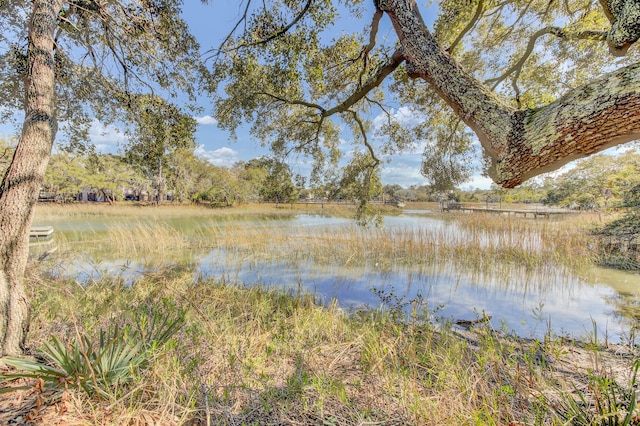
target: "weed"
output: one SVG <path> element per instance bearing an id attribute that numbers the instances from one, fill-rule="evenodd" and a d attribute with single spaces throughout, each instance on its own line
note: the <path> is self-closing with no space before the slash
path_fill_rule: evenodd
<path id="1" fill-rule="evenodd" d="M 635 414 L 638 407 L 637 379 L 640 366 L 640 359 L 637 359 L 633 365 L 630 383 L 625 386 L 621 385 L 617 381 L 605 374 L 593 374 L 586 392 L 576 389 L 571 393 L 563 393 L 556 409 L 559 416 L 564 421 L 573 425 L 626 426 L 638 424 L 638 418 Z"/>

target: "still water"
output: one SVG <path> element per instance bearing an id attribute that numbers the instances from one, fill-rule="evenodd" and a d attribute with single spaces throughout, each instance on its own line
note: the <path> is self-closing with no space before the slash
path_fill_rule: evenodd
<path id="1" fill-rule="evenodd" d="M 170 260 L 163 259 L 163 264 L 188 265 L 199 276 L 287 289 L 291 291 L 312 291 L 325 305 L 335 299 L 343 308 L 376 307 L 382 305 L 381 292 L 390 297 L 394 306 L 411 310 L 410 301 L 420 298 L 422 308 L 436 319 L 475 319 L 485 314 L 491 316 L 490 326 L 519 336 L 542 338 L 548 333 L 589 340 L 597 327 L 598 338 L 616 342 L 633 340 L 632 328 L 638 325 L 637 311 L 640 304 L 640 274 L 596 268 L 578 273 L 562 268 L 550 268 L 543 273 L 511 267 L 506 274 L 490 270 L 474 270 L 449 261 L 407 266 L 386 264 L 382 259 L 351 264 L 342 260 L 318 262 L 295 251 L 279 256 L 257 256 L 225 246 L 201 244 L 196 247 L 178 248 Z M 118 274 L 131 281 L 144 272 L 158 266 L 158 262 L 143 257 L 135 258 L 113 255 L 102 249 L 101 239 L 115 227 L 140 227 L 140 222 L 82 218 L 57 222 L 38 223 L 34 225 L 52 225 L 70 248 L 82 242 L 80 250 L 69 250 L 57 259 L 55 270 L 57 274 L 88 282 L 106 274 Z M 376 232 L 359 228 L 349 219 L 297 213 L 289 218 L 279 217 L 260 219 L 238 217 L 230 220 L 209 221 L 193 218 L 163 220 L 166 226 L 191 238 L 203 240 L 214 227 L 217 238 L 250 232 L 284 232 L 291 238 L 305 238 L 312 242 L 315 236 L 331 234 Z M 454 236 L 464 231 L 454 222 L 418 211 L 406 211 L 400 216 L 384 217 L 385 229 L 438 232 Z M 516 244 L 535 245 L 536 241 L 517 240 Z M 266 251 L 282 249 L 275 244 Z"/>

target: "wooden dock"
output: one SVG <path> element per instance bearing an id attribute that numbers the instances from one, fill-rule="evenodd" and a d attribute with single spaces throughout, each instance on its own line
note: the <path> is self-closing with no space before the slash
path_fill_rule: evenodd
<path id="1" fill-rule="evenodd" d="M 54 231 L 53 227 L 49 226 L 43 226 L 41 227 L 32 227 L 29 232 L 29 237 L 33 239 L 39 240 L 44 239 L 51 237 Z"/>
<path id="2" fill-rule="evenodd" d="M 553 215 L 559 215 L 574 214 L 578 213 L 577 211 L 561 209 L 512 209 L 488 207 L 482 207 L 465 205 L 461 203 L 451 203 L 442 206 L 442 211 L 456 211 L 478 213 L 492 213 L 512 215 L 516 216 L 521 215 L 524 217 L 532 217 L 535 219 L 542 217 L 549 219 Z"/>

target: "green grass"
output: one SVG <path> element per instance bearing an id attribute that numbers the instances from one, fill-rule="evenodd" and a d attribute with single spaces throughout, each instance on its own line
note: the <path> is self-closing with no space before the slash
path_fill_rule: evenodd
<path id="1" fill-rule="evenodd" d="M 414 303 L 414 318 L 408 322 L 394 313 L 394 305 L 413 302 L 391 299 L 386 308 L 345 312 L 334 304 L 323 308 L 310 294 L 288 294 L 274 289 L 195 279 L 192 273 L 169 269 L 143 277 L 130 286 L 111 277 L 83 287 L 70 280 L 58 280 L 33 274 L 29 281 L 34 316 L 28 344 L 31 352 L 44 347 L 54 335 L 61 343 L 72 348 L 78 334 L 91 341 L 118 324 L 138 324 L 138 336 L 156 329 L 138 315 L 154 306 L 166 313 L 184 312 L 184 323 L 168 343 L 145 358 L 145 369 L 133 369 L 130 377 L 100 399 L 70 387 L 66 394 L 68 423 L 100 424 L 145 423 L 178 424 L 194 422 L 217 424 L 443 424 L 506 424 L 517 421 L 527 424 L 561 424 L 560 404 L 548 395 L 568 393 L 564 378 L 555 374 L 563 368 L 537 363 L 535 354 L 542 349 L 557 362 L 568 353 L 560 340 L 538 342 L 501 338 L 487 328 L 463 334 L 447 324 L 429 324 L 420 304 Z M 594 347 L 587 351 L 598 357 L 598 363 L 578 368 L 571 379 L 583 377 L 586 384 L 608 366 L 604 348 Z M 62 397 L 38 408 L 41 421 L 52 420 Z M 35 382 L 25 381 L 5 385 L 29 387 L 21 396 L 47 393 Z M 570 350 L 584 350 L 574 345 Z"/>

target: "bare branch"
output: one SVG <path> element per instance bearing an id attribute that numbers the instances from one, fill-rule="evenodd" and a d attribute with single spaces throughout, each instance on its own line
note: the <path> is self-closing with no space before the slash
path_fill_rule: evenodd
<path id="1" fill-rule="evenodd" d="M 246 20 L 249 6 L 251 1 L 249 0 L 246 7 L 243 15 L 219 47 L 217 54 L 219 54 L 224 51 L 228 52 L 240 50 L 241 48 L 253 47 L 265 44 L 285 34 L 303 18 L 308 11 L 314 0 L 307 0 L 307 2 L 301 11 L 295 16 L 291 22 L 273 34 L 263 39 L 250 43 L 244 43 L 227 50 L 224 49 L 224 45 L 228 42 L 239 25 L 242 21 Z M 262 7 L 266 8 L 266 4 Z"/>
<path id="2" fill-rule="evenodd" d="M 585 40 L 602 41 L 606 41 L 607 33 L 603 31 L 587 30 L 577 31 L 575 32 L 567 31 L 561 28 L 555 27 L 550 27 L 550 33 L 562 39 L 567 40 Z"/>
<path id="3" fill-rule="evenodd" d="M 551 7 L 553 3 L 555 0 L 549 0 L 549 1 L 546 8 L 545 9 L 544 13 L 542 15 L 543 17 L 547 17 L 551 9 Z"/>
<path id="4" fill-rule="evenodd" d="M 314 143 L 317 145 L 320 139 L 320 133 L 322 129 L 322 125 L 324 121 L 323 116 L 317 121 L 302 120 L 295 124 L 298 125 L 302 123 L 317 126 L 316 129 L 315 135 L 312 137 L 295 145 L 292 145 L 289 149 L 285 151 L 284 156 L 287 157 L 292 153 L 296 151 L 300 151 L 309 144 Z"/>
<path id="5" fill-rule="evenodd" d="M 610 7 L 610 0 L 598 0 L 601 5 L 604 13 L 609 20 L 609 21 L 612 25 L 615 21 L 615 17 Z"/>
<path id="6" fill-rule="evenodd" d="M 501 42 L 507 39 L 514 31 L 518 23 L 522 21 L 526 15 L 534 0 L 530 0 L 528 4 L 520 11 L 517 18 L 511 23 L 506 31 L 496 37 L 490 42 Z M 486 16 L 490 16 L 495 15 L 494 19 L 490 25 L 491 29 L 487 34 L 495 34 L 495 30 L 492 30 L 498 22 L 502 15 L 503 10 L 505 6 L 509 5 L 510 1 L 507 1 L 494 8 L 496 12 L 491 12 L 486 14 Z M 489 43 L 488 39 L 486 43 Z"/>
<path id="7" fill-rule="evenodd" d="M 323 117 L 325 117 L 325 109 L 318 104 L 313 103 L 302 100 L 292 100 L 267 92 L 256 92 L 257 95 L 261 95 L 269 97 L 287 104 L 294 105 L 300 105 L 319 110 L 322 114 Z"/>
<path id="8" fill-rule="evenodd" d="M 525 63 L 532 53 L 538 39 L 547 34 L 551 34 L 565 40 L 587 40 L 606 41 L 607 33 L 603 32 L 587 30 L 574 32 L 568 31 L 558 27 L 547 27 L 538 31 L 532 35 L 524 52 L 520 59 L 500 76 L 486 80 L 485 83 L 494 83 L 493 88 L 494 88 L 506 79 L 506 78 L 515 73 L 515 79 L 517 79 Z"/>
<path id="9" fill-rule="evenodd" d="M 314 141 L 315 139 L 316 143 L 320 138 L 320 134 L 325 117 L 321 117 L 319 121 L 317 123 L 317 127 L 315 137 Z"/>
<path id="10" fill-rule="evenodd" d="M 518 70 L 512 79 L 511 84 L 512 82 L 512 87 L 514 91 L 517 108 L 521 109 L 521 103 L 520 96 L 521 92 L 517 83 L 520 74 L 520 70 Z"/>
<path id="11" fill-rule="evenodd" d="M 369 98 L 370 97 L 366 96 L 363 98 L 368 102 L 375 105 L 388 117 L 388 121 L 390 122 L 391 118 L 391 114 L 386 108 L 388 107 L 386 107 L 379 102 Z"/>
<path id="12" fill-rule="evenodd" d="M 382 162 L 376 157 L 374 149 L 369 142 L 367 137 L 367 133 L 364 124 L 361 119 L 358 115 L 356 111 L 349 109 L 346 112 L 350 113 L 355 121 L 358 125 L 360 131 L 363 138 L 363 142 L 365 146 L 369 152 L 372 159 L 373 159 L 373 163 L 370 167 L 374 167 L 380 164 Z"/>
<path id="13" fill-rule="evenodd" d="M 262 40 L 256 42 L 238 46 L 238 49 L 245 47 L 251 47 L 267 43 L 285 34 L 295 25 L 301 20 L 308 11 L 313 1 L 314 0 L 308 0 L 304 7 L 294 19 L 287 25 L 277 32 L 266 38 Z"/>
<path id="14" fill-rule="evenodd" d="M 373 89 L 381 84 L 383 80 L 397 68 L 405 59 L 403 53 L 399 50 L 393 54 L 388 62 L 378 69 L 377 73 L 343 102 L 336 106 L 323 112 L 322 116 L 327 117 L 338 112 L 345 112 L 353 105 L 360 100 Z"/>
<path id="15" fill-rule="evenodd" d="M 2 163 L 6 163 L 9 157 L 9 153 L 10 151 L 8 147 L 4 149 L 4 150 L 0 156 L 0 160 Z"/>
<path id="16" fill-rule="evenodd" d="M 369 37 L 369 44 L 364 47 L 362 51 L 366 54 L 370 53 L 375 46 L 376 42 L 376 38 L 379 26 L 380 21 L 383 16 L 383 11 L 377 8 L 373 16 L 371 26 L 371 31 Z"/>
<path id="17" fill-rule="evenodd" d="M 246 6 L 244 11 L 242 15 L 238 20 L 232 29 L 227 35 L 219 47 L 216 54 L 212 56 L 218 55 L 224 50 L 223 48 L 229 41 L 232 37 L 235 32 L 242 22 L 246 21 L 246 20 L 251 2 L 251 0 L 247 0 Z M 211 49 L 205 53 L 211 53 L 212 51 Z"/>
<path id="18" fill-rule="evenodd" d="M 383 16 L 383 12 L 377 7 L 373 16 L 371 26 L 371 30 L 369 36 L 369 41 L 368 45 L 364 46 L 361 52 L 359 57 L 363 58 L 363 67 L 358 78 L 360 87 L 362 84 L 362 79 L 368 67 L 369 55 L 372 50 L 375 46 L 376 42 L 376 38 L 379 26 L 379 22 Z"/>
<path id="19" fill-rule="evenodd" d="M 478 21 L 481 16 L 484 9 L 484 0 L 479 0 L 474 16 L 472 18 L 454 41 L 446 50 L 449 53 L 453 52 L 456 47 L 460 42 L 465 35 L 470 32 Z"/>

